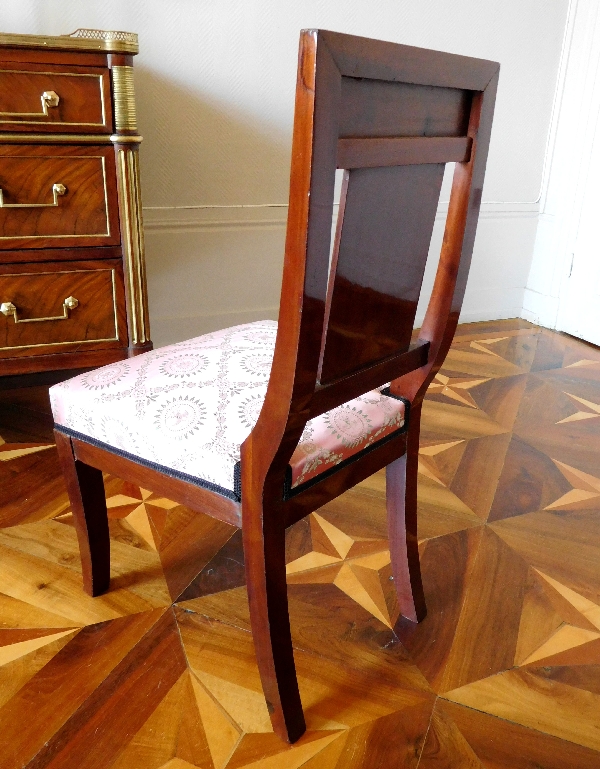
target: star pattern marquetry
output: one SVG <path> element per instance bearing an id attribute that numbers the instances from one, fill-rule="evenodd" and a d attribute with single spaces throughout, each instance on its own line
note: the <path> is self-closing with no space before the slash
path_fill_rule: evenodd
<path id="1" fill-rule="evenodd" d="M 586 419 L 591 419 L 600 418 L 600 403 L 595 403 L 567 392 L 563 393 L 573 400 L 577 406 L 583 405 L 585 410 L 579 410 L 556 423 L 559 424 Z"/>
<path id="2" fill-rule="evenodd" d="M 41 388 L 32 388 L 30 402 L 0 393 L 0 768 L 37 767 L 122 769 L 375 769 L 459 767 L 514 769 L 517 755 L 523 767 L 585 769 L 600 766 L 600 451 L 600 351 L 577 340 L 515 320 L 460 326 L 447 359 L 430 387 L 423 410 L 418 479 L 419 539 L 428 615 L 418 626 L 398 616 L 387 538 L 384 473 L 379 473 L 291 527 L 287 534 L 287 578 L 295 656 L 308 730 L 298 743 L 289 747 L 273 735 L 258 676 L 249 621 L 241 535 L 237 530 L 114 477 L 105 477 L 112 552 L 111 592 L 94 600 L 82 593 L 77 542 Z"/>
<path id="3" fill-rule="evenodd" d="M 388 544 L 386 540 L 364 537 L 351 537 L 319 515 L 315 513 L 310 516 L 311 542 L 312 550 L 287 564 L 288 583 L 317 584 L 331 583 L 373 616 L 392 629 L 398 614 L 395 594 L 390 583 L 392 579 Z"/>
<path id="4" fill-rule="evenodd" d="M 451 378 L 442 374 L 438 373 L 429 388 L 429 393 L 434 393 L 439 392 L 439 394 L 457 402 L 477 409 L 477 404 L 469 394 L 468 390 L 489 380 L 487 379 L 471 379 Z"/>
<path id="5" fill-rule="evenodd" d="M 35 453 L 52 448 L 53 444 L 41 445 L 35 444 L 27 445 L 16 443 L 12 444 L 4 442 L 4 441 L 0 435 L 0 461 L 7 462 L 29 454 Z"/>
<path id="6" fill-rule="evenodd" d="M 447 485 L 444 478 L 444 469 L 436 461 L 437 456 L 465 442 L 459 440 L 425 446 L 421 446 L 419 452 L 419 461 L 418 470 L 420 474 L 428 478 L 437 484 L 443 486 Z"/>
<path id="7" fill-rule="evenodd" d="M 597 369 L 600 369 L 600 361 L 592 359 L 581 359 L 576 361 L 565 366 L 565 368 L 573 368 L 586 366 L 585 367 L 591 366 Z"/>
<path id="8" fill-rule="evenodd" d="M 178 506 L 171 500 L 152 494 L 149 490 L 133 488 L 128 490 L 136 496 L 132 496 L 122 493 L 107 496 L 107 507 L 112 518 L 122 521 L 122 526 L 137 535 L 153 550 L 158 550 L 169 510 Z"/>
<path id="9" fill-rule="evenodd" d="M 535 664 L 540 667 L 542 659 L 545 665 L 567 663 L 576 658 L 582 664 L 587 652 L 591 663 L 597 659 L 597 643 L 590 649 L 587 645 L 600 639 L 600 606 L 559 582 L 538 569 L 532 569 L 532 588 L 525 598 L 520 624 L 514 663 L 521 667 Z M 531 602 L 535 604 L 536 611 L 531 610 Z M 574 653 L 567 653 L 577 649 Z"/>
<path id="10" fill-rule="evenodd" d="M 573 488 L 558 499 L 545 507 L 546 510 L 562 510 L 571 508 L 580 509 L 588 503 L 591 503 L 592 508 L 596 508 L 600 503 L 600 479 L 566 464 L 555 459 L 554 463 Z"/>
<path id="11" fill-rule="evenodd" d="M 471 341 L 470 347 L 481 352 L 497 357 L 503 357 L 490 348 L 489 345 L 494 345 L 506 340 L 509 337 L 497 337 L 499 338 L 481 339 L 475 341 Z"/>
<path id="12" fill-rule="evenodd" d="M 31 443 L 17 442 L 12 443 L 5 440 L 0 433 L 0 461 L 7 462 L 17 458 L 49 449 L 53 447 L 54 443 L 44 442 L 46 443 L 35 442 Z"/>

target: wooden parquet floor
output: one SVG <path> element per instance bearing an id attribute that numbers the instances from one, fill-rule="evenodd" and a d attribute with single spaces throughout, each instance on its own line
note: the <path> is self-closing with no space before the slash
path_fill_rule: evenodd
<path id="1" fill-rule="evenodd" d="M 515 320 L 461 326 L 445 365 L 432 386 L 424 409 L 419 493 L 420 533 L 428 617 L 419 627 L 397 618 L 386 539 L 384 479 L 380 473 L 291 528 L 288 539 L 288 576 L 294 644 L 308 731 L 297 744 L 289 748 L 273 735 L 258 678 L 248 620 L 240 535 L 232 528 L 114 478 L 106 478 L 113 552 L 112 590 L 96 600 L 83 595 L 75 534 L 52 440 L 46 387 L 0 392 L 0 769 L 359 769 L 591 769 L 600 767 L 600 350 L 568 337 Z"/>

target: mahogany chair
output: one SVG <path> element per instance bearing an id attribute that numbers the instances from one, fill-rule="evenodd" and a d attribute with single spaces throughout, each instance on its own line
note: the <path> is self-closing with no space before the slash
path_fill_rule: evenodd
<path id="1" fill-rule="evenodd" d="M 387 501 L 392 568 L 402 615 L 417 623 L 425 614 L 416 539 L 417 467 L 421 405 L 426 388 L 444 360 L 455 331 L 465 289 L 479 212 L 499 68 L 497 63 L 318 30 L 301 32 L 293 141 L 290 201 L 279 322 L 248 324 L 161 349 L 77 377 L 51 388 L 57 443 L 79 538 L 85 590 L 96 596 L 109 588 L 109 538 L 102 472 L 107 471 L 197 510 L 242 528 L 251 623 L 265 696 L 275 732 L 287 741 L 295 742 L 305 730 L 290 633 L 284 553 L 285 528 L 382 468 L 387 466 Z M 433 291 L 417 342 L 410 342 L 446 162 L 456 162 L 445 232 Z M 336 168 L 345 169 L 334 246 L 330 249 Z"/>

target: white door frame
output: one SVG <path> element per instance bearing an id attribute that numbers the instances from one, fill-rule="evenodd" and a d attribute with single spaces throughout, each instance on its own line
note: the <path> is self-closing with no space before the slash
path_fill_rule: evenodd
<path id="1" fill-rule="evenodd" d="M 600 196 L 600 3 L 596 0 L 571 0 L 567 20 L 543 178 L 540 212 L 534 254 L 524 299 L 523 317 L 548 327 L 566 331 L 600 344 L 600 325 L 589 315 L 595 289 L 600 290 L 600 209 L 593 204 Z"/>

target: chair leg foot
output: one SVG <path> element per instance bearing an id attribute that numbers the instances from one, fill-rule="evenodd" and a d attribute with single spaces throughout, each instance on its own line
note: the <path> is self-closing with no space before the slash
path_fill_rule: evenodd
<path id="1" fill-rule="evenodd" d="M 98 596 L 108 590 L 110 579 L 110 544 L 106 503 L 102 472 L 75 459 L 71 438 L 55 429 L 55 438 L 60 462 L 66 484 L 77 533 L 81 558 L 84 589 L 90 596 Z"/>
<path id="2" fill-rule="evenodd" d="M 275 733 L 286 742 L 294 743 L 304 734 L 306 727 L 299 691 L 294 659 L 289 619 L 285 565 L 285 529 L 278 526 L 276 531 L 263 532 L 262 525 L 243 527 L 245 563 L 251 623 L 259 670 L 267 705 Z"/>
<path id="3" fill-rule="evenodd" d="M 417 529 L 417 479 L 418 457 L 418 428 L 411 437 L 409 428 L 407 453 L 386 467 L 386 496 L 392 570 L 401 614 L 406 618 L 414 622 L 419 622 L 426 617 L 426 607 L 422 583 L 418 548 Z"/>

